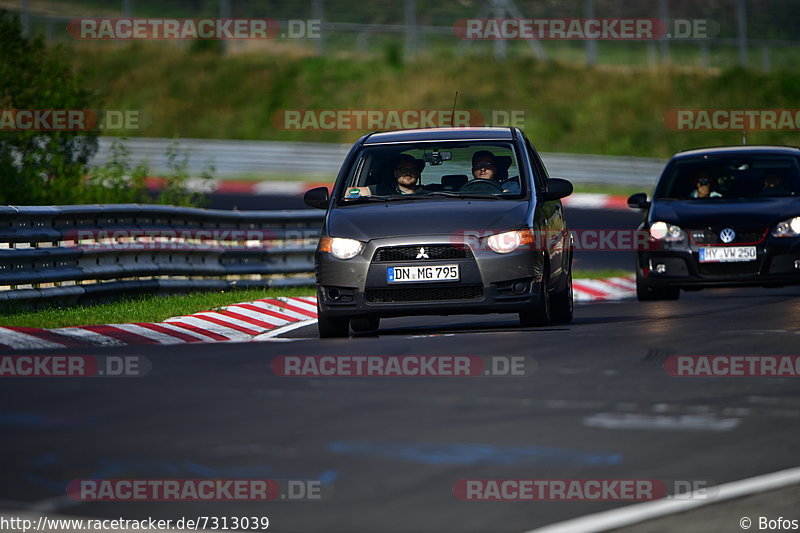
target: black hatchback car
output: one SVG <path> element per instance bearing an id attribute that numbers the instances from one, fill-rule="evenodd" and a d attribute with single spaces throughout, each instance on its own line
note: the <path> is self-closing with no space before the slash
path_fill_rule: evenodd
<path id="1" fill-rule="evenodd" d="M 638 300 L 678 299 L 680 289 L 696 290 L 708 287 L 751 286 L 780 286 L 800 283 L 800 149 L 791 147 L 759 146 L 740 146 L 691 150 L 677 154 L 668 163 L 657 184 L 651 202 L 644 193 L 633 194 L 628 200 L 629 207 L 646 210 L 640 229 L 649 232 L 649 245 L 637 251 L 636 279 Z"/>
<path id="2" fill-rule="evenodd" d="M 517 128 L 433 128 L 367 134 L 355 143 L 344 161 L 331 194 L 326 187 L 309 190 L 304 197 L 309 206 L 327 209 L 316 257 L 318 321 L 320 337 L 345 337 L 351 332 L 376 330 L 382 317 L 487 313 L 518 313 L 523 325 L 535 326 L 572 320 L 571 242 L 560 199 L 572 193 L 572 185 L 567 180 L 550 179 L 538 155 L 524 134 Z"/>

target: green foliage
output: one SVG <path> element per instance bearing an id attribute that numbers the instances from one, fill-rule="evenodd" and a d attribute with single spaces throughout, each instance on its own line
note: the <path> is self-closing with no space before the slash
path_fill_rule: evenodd
<path id="1" fill-rule="evenodd" d="M 122 140 L 115 140 L 111 146 L 112 158 L 104 165 L 92 167 L 84 185 L 80 203 L 155 203 L 172 205 L 201 207 L 207 204 L 207 199 L 200 193 L 192 192 L 188 189 L 189 171 L 189 152 L 181 149 L 178 141 L 173 142 L 166 148 L 168 172 L 157 179 L 160 187 L 154 198 L 147 189 L 147 178 L 152 175 L 146 162 L 133 163 L 130 158 L 130 152 Z M 206 182 L 213 179 L 214 167 L 208 162 L 199 179 Z"/>
<path id="2" fill-rule="evenodd" d="M 205 201 L 202 195 L 187 191 L 189 154 L 181 150 L 176 140 L 167 148 L 168 172 L 161 180 L 163 185 L 160 193 L 154 197 L 147 191 L 146 178 L 150 175 L 146 163 L 132 164 L 128 150 L 121 141 L 113 142 L 111 160 L 105 165 L 89 168 L 88 162 L 98 149 L 97 130 L 85 131 L 3 131 L 0 135 L 0 204 L 29 205 L 58 205 L 96 203 L 160 203 L 185 206 L 202 206 Z M 98 93 L 83 86 L 84 80 L 72 71 L 72 56 L 62 47 L 48 48 L 40 37 L 30 39 L 23 37 L 18 18 L 0 10 L 0 110 L 88 110 L 98 108 Z M 210 180 L 214 171 L 214 167 L 208 164 L 200 179 Z"/>
<path id="3" fill-rule="evenodd" d="M 404 60 L 403 55 L 403 50 L 400 44 L 395 41 L 387 43 L 384 47 L 384 58 L 387 65 L 394 69 L 400 69 L 403 65 Z"/>
<path id="4" fill-rule="evenodd" d="M 203 206 L 206 201 L 204 196 L 200 193 L 189 191 L 187 187 L 190 176 L 188 170 L 189 154 L 187 150 L 181 150 L 178 140 L 168 145 L 167 152 L 169 173 L 163 178 L 162 189 L 157 199 L 158 203 L 181 206 Z M 207 163 L 199 178 L 207 182 L 213 179 L 214 167 L 211 163 Z"/>
<path id="5" fill-rule="evenodd" d="M 133 166 L 130 160 L 130 152 L 121 140 L 115 140 L 112 145 L 112 156 L 109 162 L 103 166 L 93 167 L 90 171 L 81 203 L 147 203 L 151 201 L 147 190 L 146 179 L 149 173 L 147 165 L 143 162 Z"/>
<path id="6" fill-rule="evenodd" d="M 218 56 L 223 54 L 224 50 L 224 41 L 217 39 L 197 39 L 192 41 L 189 46 L 189 52 L 193 54 L 197 54 L 210 53 Z"/>
<path id="7" fill-rule="evenodd" d="M 61 203 L 75 203 L 82 194 L 81 186 L 87 161 L 97 150 L 97 132 L 41 131 L 3 131 L 0 137 L 0 204 L 44 204 L 56 199 Z M 90 109 L 94 101 L 94 92 L 83 87 L 81 79 L 74 74 L 67 51 L 62 47 L 48 48 L 41 37 L 29 39 L 22 36 L 18 19 L 5 11 L 0 11 L 0 110 L 68 109 L 77 110 Z"/>

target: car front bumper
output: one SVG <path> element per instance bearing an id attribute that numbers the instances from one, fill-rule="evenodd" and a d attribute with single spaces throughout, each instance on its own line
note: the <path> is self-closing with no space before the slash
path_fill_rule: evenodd
<path id="1" fill-rule="evenodd" d="M 498 313 L 510 313 L 528 310 L 538 305 L 545 253 L 533 250 L 520 250 L 505 254 L 498 254 L 483 247 L 456 242 L 447 234 L 419 237 L 394 237 L 369 241 L 360 255 L 348 260 L 338 260 L 328 253 L 320 252 L 316 253 L 317 297 L 321 311 L 331 317 L 438 315 Z M 386 272 L 389 266 L 458 265 L 460 274 L 459 281 L 438 281 L 389 283 Z M 446 257 L 386 259 L 378 250 L 394 250 L 407 247 L 424 248 L 431 250 L 443 249 Z M 447 253 L 446 246 L 466 251 L 463 258 L 457 253 Z"/>
<path id="2" fill-rule="evenodd" d="M 682 249 L 666 249 L 638 252 L 637 275 L 649 285 L 655 287 L 679 287 L 684 288 L 762 286 L 791 285 L 800 284 L 800 239 L 782 240 L 772 238 L 756 245 L 756 260 L 743 262 L 723 262 L 703 263 L 699 262 L 699 246 Z"/>

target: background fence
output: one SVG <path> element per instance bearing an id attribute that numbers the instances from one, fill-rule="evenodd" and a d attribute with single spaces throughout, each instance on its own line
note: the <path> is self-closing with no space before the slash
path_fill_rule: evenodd
<path id="1" fill-rule="evenodd" d="M 0 206 L 0 301 L 29 302 L 39 300 L 77 301 L 131 293 L 223 289 L 233 287 L 276 287 L 313 285 L 314 254 L 325 212 L 319 210 L 273 211 L 228 211 L 173 207 L 116 204 L 30 207 Z"/>
<path id="2" fill-rule="evenodd" d="M 384 54 L 400 60 L 424 53 L 492 54 L 500 60 L 510 54 L 533 54 L 542 59 L 599 64 L 651 64 L 666 63 L 704 67 L 759 66 L 765 70 L 798 65 L 800 54 L 800 11 L 797 0 L 709 0 L 702 2 L 687 0 L 562 0 L 556 2 L 501 0 L 461 0 L 430 5 L 416 0 L 359 2 L 348 0 L 303 0 L 288 2 L 265 0 L 73 0 L 59 4 L 36 0 L 20 0 L 19 7 L 23 24 L 27 31 L 44 33 L 52 41 L 72 40 L 66 32 L 66 22 L 80 16 L 132 17 L 212 17 L 271 18 L 282 22 L 284 31 L 288 20 L 312 20 L 320 22 L 320 36 L 306 39 L 277 39 L 309 47 L 320 55 L 333 53 Z M 459 40 L 453 32 L 453 24 L 461 18 L 615 18 L 708 19 L 719 32 L 710 39 L 663 39 L 656 41 L 505 41 L 483 42 Z M 262 43 L 237 41 L 224 44 L 228 52 L 251 50 Z"/>

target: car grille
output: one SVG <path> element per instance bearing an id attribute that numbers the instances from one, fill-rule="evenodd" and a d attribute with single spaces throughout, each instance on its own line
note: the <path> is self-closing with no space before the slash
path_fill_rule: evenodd
<path id="1" fill-rule="evenodd" d="M 719 234 L 725 227 L 708 228 L 689 230 L 689 234 L 694 242 L 699 245 L 728 245 L 754 243 L 759 243 L 765 238 L 767 229 L 762 228 L 741 228 L 731 227 L 736 233 L 735 239 L 730 243 L 724 243 L 719 239 Z"/>
<path id="2" fill-rule="evenodd" d="M 473 257 L 472 253 L 467 246 L 438 245 L 417 245 L 411 246 L 382 247 L 377 250 L 374 257 L 374 262 L 390 262 L 427 260 L 434 261 L 438 260 L 469 259 Z M 421 248 L 424 248 L 424 252 L 429 258 L 424 258 L 416 259 L 420 253 Z"/>
<path id="3" fill-rule="evenodd" d="M 749 262 L 727 263 L 701 263 L 698 268 L 701 275 L 708 276 L 737 276 L 754 275 L 758 274 L 758 261 L 751 261 Z"/>
<path id="4" fill-rule="evenodd" d="M 482 298 L 483 291 L 481 286 L 455 286 L 451 287 L 426 287 L 404 288 L 387 288 L 367 289 L 365 293 L 366 302 L 375 303 L 412 302 L 437 301 L 470 300 L 476 300 Z"/>

